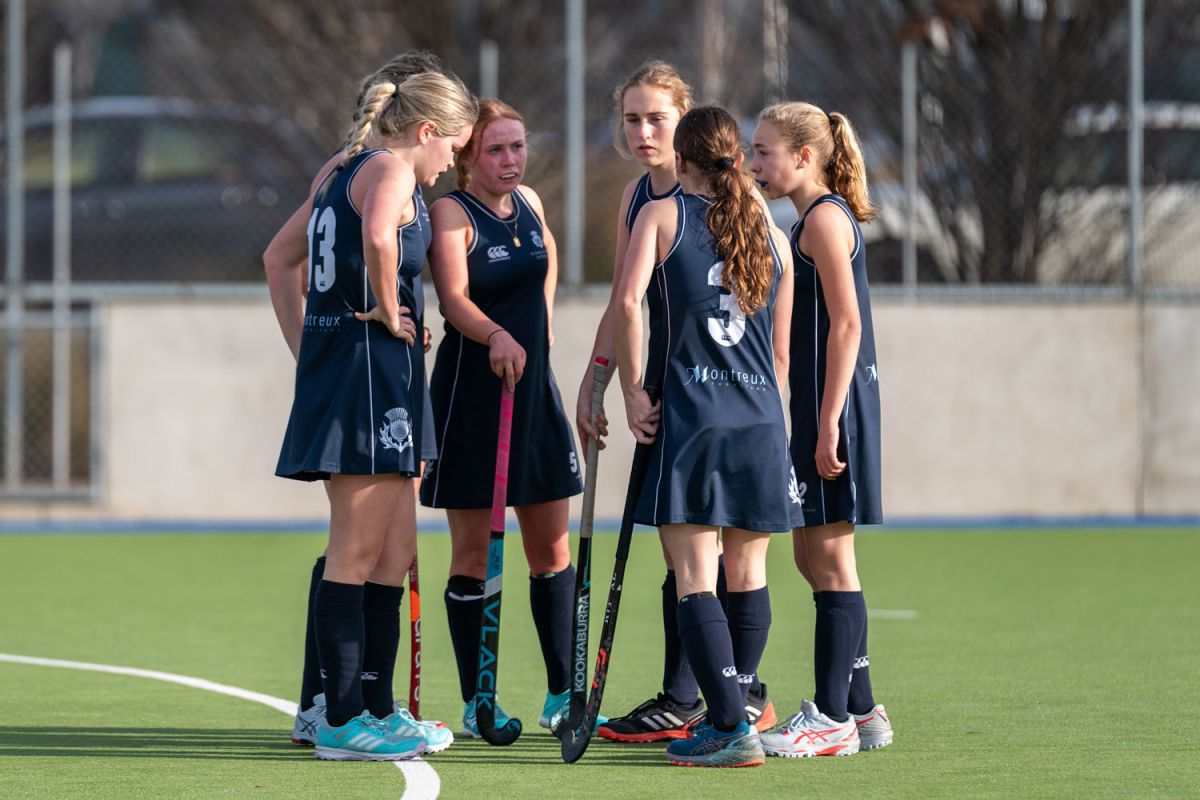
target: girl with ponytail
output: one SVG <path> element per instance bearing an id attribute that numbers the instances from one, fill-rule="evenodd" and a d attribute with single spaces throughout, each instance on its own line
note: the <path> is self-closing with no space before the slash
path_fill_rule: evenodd
<path id="1" fill-rule="evenodd" d="M 622 158 L 635 160 L 645 171 L 626 185 L 617 215 L 616 255 L 610 302 L 598 326 L 593 350 L 577 396 L 576 423 L 581 443 L 592 437 L 603 449 L 608 423 L 602 409 L 593 425 L 590 411 L 595 358 L 613 359 L 612 329 L 616 315 L 616 292 L 622 277 L 625 256 L 634 224 L 642 209 L 653 200 L 676 197 L 681 191 L 676 174 L 674 135 L 680 120 L 692 106 L 692 90 L 672 65 L 654 59 L 641 65 L 614 90 L 613 97 L 619 121 L 615 131 L 614 146 Z M 661 587 L 663 615 L 664 645 L 661 691 L 627 712 L 600 725 L 597 734 L 605 739 L 622 742 L 653 742 L 685 737 L 691 725 L 703 716 L 705 708 L 695 676 L 677 634 L 676 605 L 676 572 L 665 547 L 666 573 Z M 765 686 L 754 673 L 746 703 L 749 720 L 763 731 L 776 723 L 776 716 Z M 727 596 L 722 561 L 719 565 L 718 591 L 723 603 L 730 600 L 737 608 L 742 598 Z M 657 347 L 658 330 L 650 331 L 651 347 Z"/>
<path id="2" fill-rule="evenodd" d="M 783 235 L 773 228 L 749 178 L 740 172 L 743 160 L 738 124 L 725 109 L 706 107 L 690 110 L 676 127 L 673 144 L 682 194 L 646 204 L 635 222 L 614 302 L 614 345 L 629 424 L 638 443 L 652 447 L 646 479 L 639 491 L 633 520 L 657 527 L 675 569 L 678 631 L 708 708 L 689 738 L 675 738 L 666 750 L 670 763 L 689 766 L 753 766 L 764 762 L 757 730 L 747 721 L 747 692 L 765 646 L 770 620 L 765 561 L 770 532 L 789 530 L 802 521 L 787 448 L 785 422 L 778 382 L 786 373 L 792 289 L 791 267 Z M 656 329 L 644 374 L 641 365 L 642 329 L 641 301 L 649 299 L 651 329 Z M 716 595 L 720 535 L 723 540 L 730 602 L 728 617 Z"/>
<path id="3" fill-rule="evenodd" d="M 398 644 L 398 613 L 403 583 L 416 549 L 414 478 L 420 473 L 424 404 L 424 347 L 419 334 L 422 291 L 419 276 L 432 235 L 421 191 L 452 165 L 454 152 L 466 142 L 477 112 L 477 102 L 458 79 L 441 72 L 434 56 L 417 53 L 401 55 L 364 81 L 345 147 L 321 168 L 306 201 L 275 236 L 263 257 L 272 300 L 284 337 L 297 362 L 295 396 L 275 474 L 300 481 L 325 480 L 331 506 L 329 545 L 312 576 L 310 632 L 304 686 L 292 741 L 315 745 L 317 758 L 336 760 L 397 760 L 443 749 L 453 740 L 446 729 L 420 723 L 393 707 L 392 678 Z"/>
<path id="4" fill-rule="evenodd" d="M 856 568 L 854 548 L 855 525 L 882 523 L 880 495 L 880 417 L 879 384 L 861 223 L 873 218 L 861 147 L 848 117 L 806 103 L 788 102 L 762 110 L 754 136 L 752 171 L 770 198 L 789 197 L 800 215 L 789 242 L 796 267 L 794 314 L 791 321 L 791 455 L 802 501 L 803 523 L 792 531 L 795 563 L 812 588 L 816 605 L 814 656 L 815 695 L 776 732 L 762 735 L 766 753 L 785 756 L 846 755 L 891 744 L 893 731 L 884 707 L 874 703 L 868 669 L 866 606 Z"/>

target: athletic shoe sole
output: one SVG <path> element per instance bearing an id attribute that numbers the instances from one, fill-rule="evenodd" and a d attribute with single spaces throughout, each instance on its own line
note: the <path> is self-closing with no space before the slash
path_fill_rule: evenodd
<path id="1" fill-rule="evenodd" d="M 839 744 L 822 750 L 788 751 L 775 751 L 769 748 L 764 745 L 764 753 L 768 756 L 772 756 L 788 758 L 806 758 L 818 756 L 847 756 L 859 753 L 859 748 L 852 749 L 848 746 Z"/>
<path id="2" fill-rule="evenodd" d="M 310 739 L 291 738 L 291 744 L 296 746 L 309 747 L 313 747 L 316 743 Z"/>
<path id="3" fill-rule="evenodd" d="M 876 741 L 869 744 L 865 739 L 861 739 L 860 750 L 877 750 L 887 747 L 893 743 L 893 739 L 889 737 L 884 740 Z"/>
<path id="4" fill-rule="evenodd" d="M 606 728 L 600 728 L 597 732 L 598 736 L 611 741 L 625 743 L 648 743 L 690 738 L 690 732 L 685 729 L 678 729 L 636 734 L 625 734 L 612 731 Z"/>
<path id="5" fill-rule="evenodd" d="M 737 768 L 761 766 L 765 763 L 764 759 L 751 760 L 743 763 L 725 764 L 717 764 L 695 761 L 684 761 L 671 758 L 668 763 L 675 766 L 690 767 L 725 768 Z"/>
<path id="6" fill-rule="evenodd" d="M 353 750 L 345 750 L 317 746 L 314 753 L 318 759 L 333 761 L 392 761 L 409 760 L 417 757 L 427 751 L 422 747 L 410 753 L 384 753 L 380 754 Z"/>

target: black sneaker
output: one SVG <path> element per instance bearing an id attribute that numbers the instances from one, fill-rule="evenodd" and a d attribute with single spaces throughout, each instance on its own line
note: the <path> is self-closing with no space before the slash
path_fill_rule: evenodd
<path id="1" fill-rule="evenodd" d="M 767 693 L 767 687 L 765 683 L 760 683 L 760 687 L 758 692 L 751 690 L 748 695 L 745 709 L 747 713 L 747 721 L 760 732 L 765 732 L 776 726 L 778 719 L 772 703 Z"/>
<path id="2" fill-rule="evenodd" d="M 690 706 L 679 704 L 661 692 L 657 697 L 647 700 L 626 715 L 611 719 L 597 729 L 598 736 L 612 741 L 638 743 L 661 741 L 687 738 L 691 727 L 703 718 L 706 708 L 704 702 L 700 699 Z"/>

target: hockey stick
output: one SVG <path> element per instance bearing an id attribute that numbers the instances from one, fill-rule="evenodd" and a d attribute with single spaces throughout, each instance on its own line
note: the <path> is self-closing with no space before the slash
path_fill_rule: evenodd
<path id="1" fill-rule="evenodd" d="M 591 739 L 598 717 L 607 677 L 623 585 L 623 577 L 631 543 L 633 524 L 633 515 L 653 445 L 638 443 L 635 448 L 625 506 L 618 540 L 614 567 L 593 678 L 591 692 L 584 716 L 579 725 L 569 730 L 564 730 L 562 735 L 561 754 L 565 763 L 574 763 L 581 758 Z M 650 389 L 652 402 L 655 393 Z"/>
<path id="2" fill-rule="evenodd" d="M 586 447 L 586 461 L 585 482 L 581 514 L 574 605 L 575 614 L 573 671 L 570 700 L 567 713 L 555 727 L 554 731 L 559 737 L 581 725 L 587 701 L 587 668 L 590 619 L 591 569 L 592 538 L 599 449 L 595 438 L 589 438 Z M 593 378 L 590 411 L 590 418 L 593 425 L 602 409 L 603 397 L 608 379 L 608 359 L 598 356 L 593 365 Z"/>
<path id="3" fill-rule="evenodd" d="M 409 711 L 415 719 L 420 720 L 421 660 L 421 618 L 417 555 L 415 551 L 408 575 L 410 603 L 410 639 L 411 647 L 409 701 Z"/>
<path id="4" fill-rule="evenodd" d="M 479 657 L 475 695 L 477 727 L 482 738 L 492 745 L 510 745 L 521 735 L 522 723 L 518 718 L 510 718 L 503 728 L 497 729 L 495 723 L 495 709 L 500 627 L 504 529 L 507 498 L 508 469 L 513 411 L 513 392 L 504 383 L 500 401 L 500 411 L 491 523 L 481 625 Z"/>

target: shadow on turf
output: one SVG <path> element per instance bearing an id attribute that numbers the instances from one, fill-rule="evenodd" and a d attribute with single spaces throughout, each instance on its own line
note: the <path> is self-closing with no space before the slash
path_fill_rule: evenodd
<path id="1" fill-rule="evenodd" d="M 431 764 L 454 763 L 478 764 L 481 760 L 504 759 L 507 754 L 518 754 L 521 765 L 563 765 L 559 740 L 551 736 L 522 736 L 513 746 L 493 747 L 479 740 L 457 739 L 451 748 L 428 759 Z M 579 762 L 579 766 L 623 766 L 672 767 L 665 758 L 666 743 L 638 744 L 617 744 L 595 739 Z"/>
<path id="2" fill-rule="evenodd" d="M 312 749 L 295 747 L 276 729 L 120 728 L 116 727 L 92 728 L 0 726 L 0 756 L 14 757 L 27 756 L 159 758 L 230 760 L 287 760 L 312 758 Z"/>

